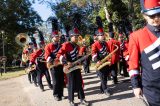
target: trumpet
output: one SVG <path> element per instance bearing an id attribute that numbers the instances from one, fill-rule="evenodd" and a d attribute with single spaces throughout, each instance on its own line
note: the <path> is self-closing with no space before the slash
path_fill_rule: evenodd
<path id="1" fill-rule="evenodd" d="M 112 58 L 110 57 L 116 52 L 118 52 L 116 51 L 120 48 L 116 45 L 113 45 L 116 47 L 115 50 L 110 53 L 103 59 L 102 59 L 100 64 L 96 64 L 95 68 L 96 70 L 97 71 L 98 71 L 107 65 L 110 65 L 112 63 L 106 60 L 110 59 L 108 58 Z"/>

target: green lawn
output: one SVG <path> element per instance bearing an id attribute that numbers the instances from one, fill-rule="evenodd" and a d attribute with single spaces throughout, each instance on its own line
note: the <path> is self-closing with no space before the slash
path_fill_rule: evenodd
<path id="1" fill-rule="evenodd" d="M 0 80 L 5 80 L 10 78 L 14 78 L 19 76 L 24 75 L 26 74 L 24 69 L 16 69 L 18 70 L 13 69 L 16 71 L 11 70 L 13 71 L 9 71 L 6 73 L 2 73 L 2 77 L 0 74 Z"/>

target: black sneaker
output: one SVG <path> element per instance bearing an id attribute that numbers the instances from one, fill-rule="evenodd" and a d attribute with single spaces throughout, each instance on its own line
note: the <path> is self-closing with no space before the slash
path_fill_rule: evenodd
<path id="1" fill-rule="evenodd" d="M 85 100 L 81 100 L 81 104 L 80 102 L 81 105 L 89 106 L 89 102 L 88 102 Z"/>

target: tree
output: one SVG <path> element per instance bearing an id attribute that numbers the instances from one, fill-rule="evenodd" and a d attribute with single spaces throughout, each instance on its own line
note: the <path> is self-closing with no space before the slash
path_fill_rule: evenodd
<path id="1" fill-rule="evenodd" d="M 95 23 L 95 18 L 98 14 L 101 17 L 104 24 L 104 26 L 107 30 L 106 26 L 108 26 L 110 20 L 116 27 L 116 31 L 118 31 L 119 27 L 122 25 L 126 27 L 130 30 L 131 30 L 133 26 L 134 31 L 135 30 L 141 27 L 143 27 L 144 23 L 144 21 L 140 13 L 140 7 L 139 0 L 97 0 L 61 0 L 58 2 L 50 2 L 47 0 L 47 1 L 47 2 L 52 9 L 55 13 L 60 22 L 65 25 L 67 24 L 72 25 L 71 21 L 73 16 L 71 15 L 75 12 L 78 12 L 82 17 L 82 25 L 81 29 L 86 29 L 82 31 L 85 33 L 95 32 L 90 30 L 94 30 L 92 29 L 96 28 Z M 104 7 L 106 7 L 106 9 L 108 12 L 108 17 L 106 17 Z M 45 2 L 46 0 L 39 0 Z M 122 28 L 125 29 L 127 28 Z"/>
<path id="2" fill-rule="evenodd" d="M 22 48 L 15 43 L 15 37 L 17 34 L 22 32 L 25 33 L 35 30 L 35 26 L 39 24 L 41 24 L 42 21 L 40 16 L 38 15 L 36 11 L 33 10 L 33 8 L 31 8 L 31 4 L 29 0 L 0 0 L 0 30 L 3 30 L 5 33 L 5 47 L 6 55 L 8 58 L 12 57 L 13 54 L 18 54 L 17 52 L 21 53 Z M 2 50 L 2 43 L 0 46 L 0 50 Z M 1 53 L 0 55 L 2 55 Z"/>

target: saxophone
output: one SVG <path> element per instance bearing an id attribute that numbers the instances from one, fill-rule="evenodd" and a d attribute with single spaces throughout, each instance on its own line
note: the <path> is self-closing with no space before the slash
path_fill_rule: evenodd
<path id="1" fill-rule="evenodd" d="M 120 48 L 116 45 L 113 46 L 117 47 L 113 50 L 115 51 L 113 51 L 107 55 L 104 59 L 102 59 L 100 64 L 96 64 L 95 68 L 96 70 L 97 71 L 98 71 L 107 65 L 110 65 L 112 63 L 108 61 L 106 61 L 110 58 L 111 58 L 114 53 L 118 51 L 117 50 Z"/>
<path id="2" fill-rule="evenodd" d="M 50 69 L 54 67 L 56 67 L 60 65 L 62 65 L 62 63 L 59 63 L 61 62 L 57 59 L 56 59 L 52 62 L 47 62 L 47 68 Z"/>
<path id="3" fill-rule="evenodd" d="M 72 65 L 70 67 L 66 66 L 63 67 L 64 74 L 65 73 L 67 74 L 77 69 L 81 69 L 81 66 L 80 65 L 76 65 L 81 62 L 87 58 L 88 58 L 88 55 L 89 57 L 91 53 L 88 54 L 84 56 L 72 63 Z"/>

